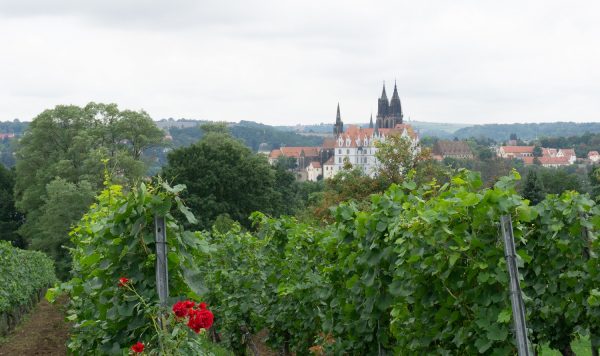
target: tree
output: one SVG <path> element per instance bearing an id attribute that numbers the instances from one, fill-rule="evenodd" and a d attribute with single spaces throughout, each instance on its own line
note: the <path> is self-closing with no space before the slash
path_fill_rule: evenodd
<path id="1" fill-rule="evenodd" d="M 542 149 L 540 146 L 536 145 L 533 150 L 533 156 L 536 157 L 542 157 L 543 154 Z"/>
<path id="2" fill-rule="evenodd" d="M 545 191 L 543 183 L 541 179 L 537 174 L 537 170 L 531 169 L 527 175 L 522 191 L 522 196 L 530 201 L 533 205 L 537 205 L 540 202 L 545 198 Z"/>
<path id="3" fill-rule="evenodd" d="M 593 198 L 598 202 L 600 202 L 600 167 L 596 168 L 596 166 L 595 166 L 590 170 L 589 174 L 589 178 L 591 186 L 591 192 L 590 192 Z"/>
<path id="4" fill-rule="evenodd" d="M 21 139 L 17 153 L 15 195 L 17 208 L 26 215 L 26 220 L 18 232 L 31 244 L 57 258 L 57 266 L 65 266 L 61 272 L 68 271 L 68 261 L 59 259 L 66 258 L 66 253 L 56 251 L 68 243 L 68 227 L 80 218 L 94 195 L 103 186 L 104 170 L 108 169 L 116 183 L 129 184 L 139 180 L 146 174 L 147 166 L 143 152 L 149 147 L 161 144 L 162 134 L 145 112 L 120 111 L 115 104 L 90 103 L 84 107 L 60 105 L 39 114 L 30 124 L 27 132 Z M 62 203 L 60 194 L 55 196 L 56 191 L 70 194 L 64 200 L 74 199 L 72 207 L 61 205 L 65 211 L 55 208 Z M 56 235 L 48 234 L 48 223 Z M 64 272 L 58 277 L 65 278 Z"/>
<path id="5" fill-rule="evenodd" d="M 168 155 L 168 164 L 163 169 L 164 177 L 175 184 L 185 184 L 187 188 L 183 195 L 187 204 L 199 220 L 198 228 L 209 229 L 219 215 L 225 214 L 249 228 L 249 215 L 256 210 L 271 214 L 279 214 L 284 207 L 282 205 L 285 200 L 292 197 L 283 196 L 277 189 L 278 179 L 283 186 L 294 182 L 282 176 L 278 178 L 278 172 L 270 166 L 265 157 L 255 154 L 241 142 L 221 131 L 209 130 L 200 141 L 188 147 L 176 149 Z"/>
<path id="6" fill-rule="evenodd" d="M 6 169 L 1 163 L 0 166 L 0 240 L 11 241 L 13 245 L 22 248 L 26 247 L 24 239 L 17 234 L 17 231 L 22 222 L 23 217 L 16 209 L 14 202 L 13 192 L 14 188 L 14 171 Z"/>
<path id="7" fill-rule="evenodd" d="M 414 143 L 411 138 L 396 134 L 386 136 L 386 141 L 380 141 L 376 143 L 377 150 L 375 155 L 379 162 L 376 175 L 390 184 L 393 183 L 401 183 L 405 178 L 408 172 L 413 170 L 417 173 L 415 179 L 419 182 L 429 181 L 434 178 L 439 178 L 444 175 L 443 169 L 431 159 L 431 150 L 428 148 L 423 148 Z"/>

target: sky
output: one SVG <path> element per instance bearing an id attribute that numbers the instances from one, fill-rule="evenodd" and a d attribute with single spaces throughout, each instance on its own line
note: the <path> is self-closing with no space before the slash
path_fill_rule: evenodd
<path id="1" fill-rule="evenodd" d="M 274 125 L 333 123 L 339 101 L 344 122 L 367 122 L 372 112 L 374 116 L 384 80 L 390 97 L 396 81 L 406 120 L 470 124 L 561 121 L 600 122 L 600 1 L 486 1 L 453 1 L 255 0 L 160 0 L 0 0 L 0 120 L 31 120 L 42 111 L 61 104 L 85 105 L 89 101 L 118 103 L 121 109 L 146 110 L 155 120 L 169 117 L 227 121 L 249 120 Z"/>

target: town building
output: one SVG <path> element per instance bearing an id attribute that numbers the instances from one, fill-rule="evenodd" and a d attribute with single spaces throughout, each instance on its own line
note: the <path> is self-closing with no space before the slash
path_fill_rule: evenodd
<path id="1" fill-rule="evenodd" d="M 523 161 L 525 165 L 539 164 L 544 167 L 553 167 L 553 168 L 572 165 L 576 162 L 577 158 L 574 149 L 541 148 L 541 157 L 534 157 L 533 150 L 534 152 L 534 146 L 501 146 L 497 152 L 499 157 L 511 159 L 519 159 Z"/>
<path id="2" fill-rule="evenodd" d="M 390 135 L 399 135 L 410 140 L 412 149 L 417 153 L 419 140 L 418 136 L 411 125 L 403 123 L 403 116 L 401 104 L 396 84 L 394 88 L 392 99 L 388 101 L 384 83 L 381 97 L 378 100 L 378 111 L 375 124 L 371 115 L 368 128 L 362 128 L 356 125 L 348 125 L 344 131 L 339 102 L 337 106 L 336 118 L 333 130 L 333 137 L 325 138 L 321 147 L 282 147 L 271 151 L 269 155 L 269 163 L 274 164 L 281 156 L 295 158 L 297 165 L 294 170 L 298 179 L 315 181 L 321 177 L 325 179 L 331 178 L 349 164 L 353 167 L 358 167 L 370 176 L 375 176 L 379 163 L 375 155 L 377 151 L 376 142 L 385 142 Z"/>
<path id="3" fill-rule="evenodd" d="M 598 151 L 590 151 L 587 156 L 588 160 L 592 163 L 596 163 L 600 161 L 600 155 Z"/>
<path id="4" fill-rule="evenodd" d="M 511 159 L 512 158 L 516 158 L 533 157 L 534 146 L 500 146 L 497 152 L 498 157 Z"/>
<path id="5" fill-rule="evenodd" d="M 307 173 L 307 180 L 315 182 L 321 179 L 322 179 L 323 175 L 322 166 L 321 168 L 321 163 L 317 161 L 313 161 L 308 165 L 306 169 Z"/>
<path id="6" fill-rule="evenodd" d="M 474 157 L 473 153 L 469 145 L 464 141 L 458 141 L 438 140 L 434 145 L 432 151 L 434 158 L 441 160 L 445 158 L 462 159 L 473 159 Z"/>

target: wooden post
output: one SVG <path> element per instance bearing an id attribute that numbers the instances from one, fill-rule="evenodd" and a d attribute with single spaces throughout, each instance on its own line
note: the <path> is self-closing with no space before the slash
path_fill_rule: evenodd
<path id="1" fill-rule="evenodd" d="M 531 356 L 530 347 L 527 335 L 525 312 L 524 304 L 519 283 L 519 275 L 516 258 L 516 253 L 514 241 L 512 222 L 510 216 L 504 214 L 501 218 L 501 227 L 505 250 L 505 255 L 510 281 L 510 293 L 515 333 L 516 342 L 519 356 Z"/>
<path id="2" fill-rule="evenodd" d="M 168 265 L 166 247 L 166 233 L 165 218 L 161 216 L 155 216 L 155 232 L 156 254 L 156 285 L 160 303 L 162 307 L 166 307 L 169 293 L 168 290 Z"/>

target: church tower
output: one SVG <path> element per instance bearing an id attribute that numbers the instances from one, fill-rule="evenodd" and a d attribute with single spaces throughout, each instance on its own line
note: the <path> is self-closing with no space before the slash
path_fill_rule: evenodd
<path id="1" fill-rule="evenodd" d="M 403 124 L 403 116 L 401 104 L 397 89 L 397 86 L 395 82 L 392 98 L 391 97 L 391 101 L 388 101 L 385 88 L 385 82 L 384 84 L 382 94 L 378 101 L 378 112 L 375 126 L 378 128 L 394 128 L 398 124 Z"/>
<path id="2" fill-rule="evenodd" d="M 382 127 L 383 122 L 384 118 L 388 116 L 389 110 L 389 105 L 384 82 L 381 96 L 378 100 L 378 104 L 377 123 L 379 127 Z"/>
<path id="3" fill-rule="evenodd" d="M 337 108 L 336 122 L 333 129 L 333 133 L 335 137 L 343 133 L 343 123 L 341 119 L 340 109 L 339 102 Z"/>
<path id="4" fill-rule="evenodd" d="M 400 99 L 398 93 L 396 84 L 395 82 L 392 98 L 390 104 L 390 115 L 392 119 L 393 123 L 393 127 L 394 127 L 398 124 L 402 124 L 403 122 L 403 116 Z"/>

